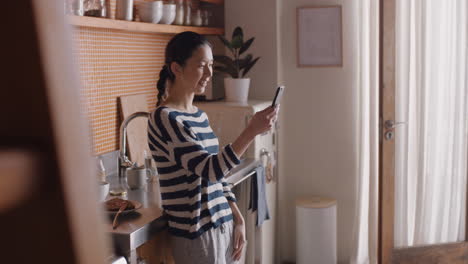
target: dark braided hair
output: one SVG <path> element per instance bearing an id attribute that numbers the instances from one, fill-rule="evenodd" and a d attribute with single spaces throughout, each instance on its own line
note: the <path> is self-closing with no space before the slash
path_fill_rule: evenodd
<path id="1" fill-rule="evenodd" d="M 165 63 L 161 70 L 159 74 L 159 79 L 157 83 L 158 94 L 158 98 L 157 107 L 162 103 L 162 99 L 166 92 L 166 81 L 168 80 L 172 82 L 175 80 L 175 76 L 172 72 L 170 67 L 172 62 L 177 62 L 181 67 L 185 66 L 186 62 L 192 55 L 194 51 L 198 48 L 203 45 L 207 45 L 212 47 L 211 43 L 204 36 L 194 32 L 186 31 L 175 35 L 169 42 L 166 47 L 165 52 Z"/>

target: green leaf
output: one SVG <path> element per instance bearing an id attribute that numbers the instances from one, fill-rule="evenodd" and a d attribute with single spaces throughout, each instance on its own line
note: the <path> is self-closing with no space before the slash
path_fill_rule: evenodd
<path id="1" fill-rule="evenodd" d="M 215 55 L 214 58 L 215 62 L 218 63 L 223 64 L 224 67 L 228 69 L 228 71 L 238 76 L 239 75 L 239 71 L 237 69 L 236 61 L 232 60 L 230 57 L 223 55 Z"/>
<path id="2" fill-rule="evenodd" d="M 214 69 L 215 71 L 225 73 L 230 74 L 229 71 L 229 69 L 227 67 L 223 66 L 215 66 Z"/>
<path id="3" fill-rule="evenodd" d="M 257 58 L 248 64 L 243 71 L 242 76 L 243 77 L 245 76 L 256 63 L 260 58 L 261 57 L 257 57 Z"/>
<path id="4" fill-rule="evenodd" d="M 229 75 L 233 78 L 238 78 L 239 75 L 238 74 L 235 70 L 236 69 L 232 69 L 229 67 L 219 66 L 215 66 L 214 69 L 215 70 L 219 72 L 221 72 L 225 73 Z"/>
<path id="5" fill-rule="evenodd" d="M 233 48 L 231 44 L 224 36 L 220 35 L 218 35 L 218 37 L 223 43 L 231 52 L 235 52 L 233 50 Z"/>
<path id="6" fill-rule="evenodd" d="M 251 38 L 244 43 L 240 49 L 239 54 L 239 55 L 246 51 L 250 46 L 254 40 L 256 38 L 254 37 L 252 38 Z"/>
<path id="7" fill-rule="evenodd" d="M 239 61 L 239 65 L 240 69 L 243 69 L 248 66 L 250 62 L 251 62 L 253 58 L 252 54 L 248 54 L 244 59 L 240 59 Z"/>
<path id="8" fill-rule="evenodd" d="M 240 38 L 240 41 L 243 42 L 243 32 L 242 28 L 238 26 L 238 27 L 235 28 L 232 35 L 232 39 L 234 40 L 236 38 Z"/>
<path id="9" fill-rule="evenodd" d="M 215 62 L 223 64 L 227 66 L 235 66 L 235 61 L 229 57 L 224 55 L 216 55 L 215 54 L 214 59 Z"/>
<path id="10" fill-rule="evenodd" d="M 231 44 L 233 49 L 240 49 L 242 47 L 243 43 L 242 41 L 243 41 L 241 36 L 235 36 L 232 40 Z"/>

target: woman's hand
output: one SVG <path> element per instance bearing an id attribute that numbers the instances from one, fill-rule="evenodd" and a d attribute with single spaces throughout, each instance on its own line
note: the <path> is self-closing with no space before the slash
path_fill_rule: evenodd
<path id="1" fill-rule="evenodd" d="M 237 139 L 233 142 L 232 147 L 237 156 L 237 157 L 241 157 L 245 152 L 250 144 L 258 134 L 261 134 L 271 129 L 276 121 L 278 117 L 278 113 L 280 108 L 280 104 L 275 107 L 268 107 L 263 110 L 258 112 L 254 114 L 248 125 Z"/>
<path id="2" fill-rule="evenodd" d="M 234 223 L 234 248 L 232 256 L 235 261 L 236 261 L 240 260 L 245 243 L 245 225 L 243 221 L 239 223 Z"/>
<path id="3" fill-rule="evenodd" d="M 268 131 L 272 128 L 278 117 L 278 113 L 279 111 L 280 105 L 275 106 L 277 107 L 268 107 L 261 111 L 255 113 L 249 123 L 248 128 L 251 132 L 255 135 L 261 134 Z"/>

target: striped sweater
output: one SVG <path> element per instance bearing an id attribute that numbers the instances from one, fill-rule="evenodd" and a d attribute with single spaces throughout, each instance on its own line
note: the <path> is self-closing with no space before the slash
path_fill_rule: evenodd
<path id="1" fill-rule="evenodd" d="M 206 113 L 199 109 L 196 113 L 187 113 L 163 106 L 160 106 L 152 113 L 148 122 L 148 144 L 157 167 L 162 199 L 162 205 L 168 217 L 169 232 L 174 235 L 194 239 L 211 228 L 215 228 L 225 222 L 231 221 L 233 217 L 228 201 L 235 201 L 235 197 L 229 186 L 225 181 L 224 176 L 235 166 L 240 163 L 230 143 L 219 152 L 218 140 L 211 128 Z"/>

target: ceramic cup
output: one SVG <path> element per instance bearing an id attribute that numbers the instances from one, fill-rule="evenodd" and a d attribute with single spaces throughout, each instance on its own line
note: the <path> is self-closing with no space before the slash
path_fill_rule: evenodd
<path id="1" fill-rule="evenodd" d="M 126 173 L 127 179 L 127 183 L 130 189 L 139 189 L 145 187 L 147 183 L 148 179 L 148 178 L 151 174 L 151 170 L 148 169 L 143 166 L 142 167 L 132 168 L 127 169 Z"/>

